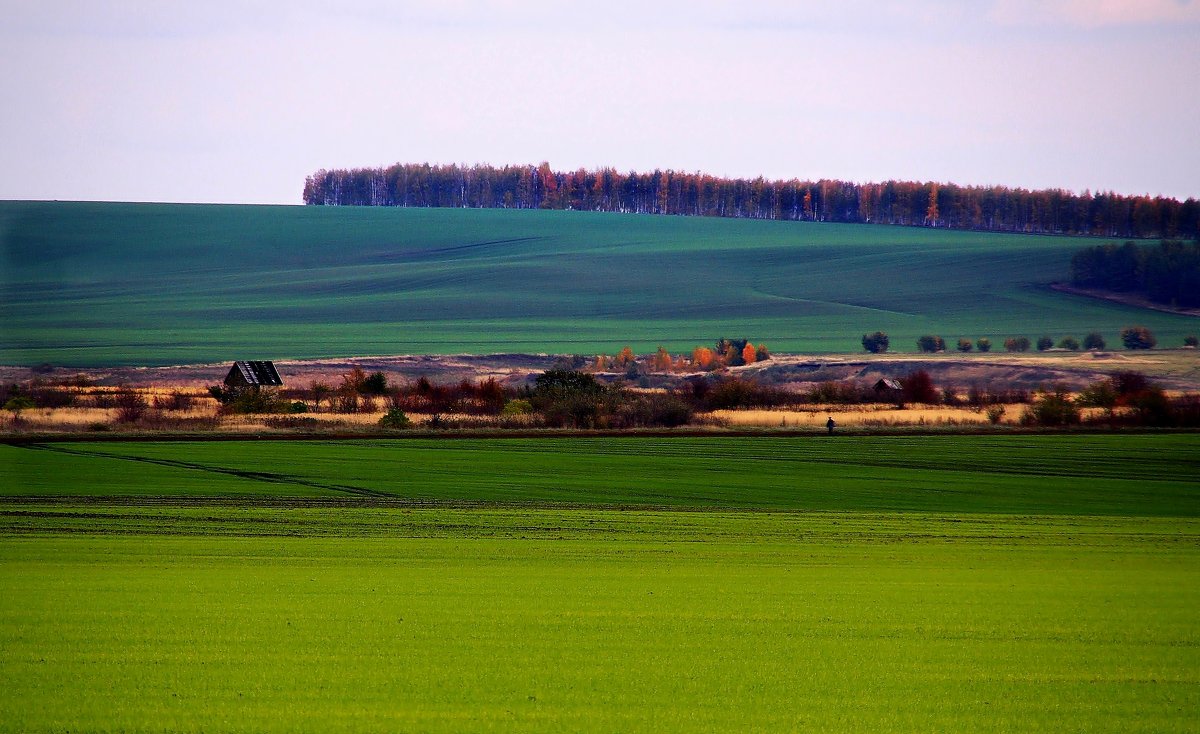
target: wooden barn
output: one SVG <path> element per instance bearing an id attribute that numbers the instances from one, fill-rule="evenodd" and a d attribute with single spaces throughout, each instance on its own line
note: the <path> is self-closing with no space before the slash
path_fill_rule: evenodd
<path id="1" fill-rule="evenodd" d="M 235 361 L 231 367 L 223 382 L 226 387 L 237 389 L 271 387 L 280 387 L 284 384 L 272 361 Z"/>
<path id="2" fill-rule="evenodd" d="M 898 380 L 891 378 L 882 378 L 875 383 L 874 390 L 877 396 L 893 398 L 903 393 L 903 388 Z"/>

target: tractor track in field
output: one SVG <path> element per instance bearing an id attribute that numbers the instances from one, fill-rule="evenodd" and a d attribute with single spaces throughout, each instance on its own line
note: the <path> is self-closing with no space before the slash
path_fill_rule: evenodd
<path id="1" fill-rule="evenodd" d="M 100 453 L 57 445 L 37 444 L 29 444 L 22 447 L 31 450 L 38 450 L 91 458 L 105 458 L 213 473 L 275 484 L 296 485 L 340 493 L 371 497 L 394 497 L 391 494 L 361 487 L 320 482 L 281 473 L 242 470 L 171 459 L 163 459 L 135 456 L 128 456 Z"/>

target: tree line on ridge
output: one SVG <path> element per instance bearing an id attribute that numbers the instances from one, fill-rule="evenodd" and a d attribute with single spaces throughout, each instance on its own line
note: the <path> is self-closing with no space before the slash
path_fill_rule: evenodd
<path id="1" fill-rule="evenodd" d="M 539 165 L 433 165 L 426 163 L 398 163 L 388 167 L 321 170 L 306 178 L 302 200 L 309 205 L 549 209 L 783 220 L 890 224 L 990 231 L 1142 238 L 1200 238 L 1200 200 L 1085 191 L 1080 194 L 1061 189 L 1030 190 L 1000 186 L 963 186 L 950 183 L 895 181 L 860 183 L 826 179 L 816 181 L 731 178 L 702 173 L 665 170 L 620 172 L 612 168 L 554 171 L 545 161 Z"/>

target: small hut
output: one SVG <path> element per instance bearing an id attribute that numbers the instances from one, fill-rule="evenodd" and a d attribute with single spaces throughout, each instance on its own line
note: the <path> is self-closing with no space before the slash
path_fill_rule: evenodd
<path id="1" fill-rule="evenodd" d="M 257 389 L 265 387 L 280 387 L 284 384 L 272 361 L 235 361 L 224 380 L 224 385 L 229 388 L 237 390 L 250 389 Z"/>
<path id="2" fill-rule="evenodd" d="M 896 398 L 903 393 L 903 388 L 898 380 L 891 378 L 882 378 L 876 382 L 873 389 L 877 396 L 891 400 Z"/>

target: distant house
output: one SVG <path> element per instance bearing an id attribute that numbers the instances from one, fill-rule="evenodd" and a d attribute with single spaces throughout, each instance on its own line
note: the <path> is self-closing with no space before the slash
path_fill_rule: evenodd
<path id="1" fill-rule="evenodd" d="M 284 384 L 272 361 L 235 361 L 224 380 L 224 385 L 229 388 L 240 389 L 245 388 L 280 387 Z"/>
<path id="2" fill-rule="evenodd" d="M 891 378 L 882 378 L 876 382 L 873 389 L 876 394 L 891 397 L 899 394 L 903 392 L 903 388 L 898 380 Z"/>

